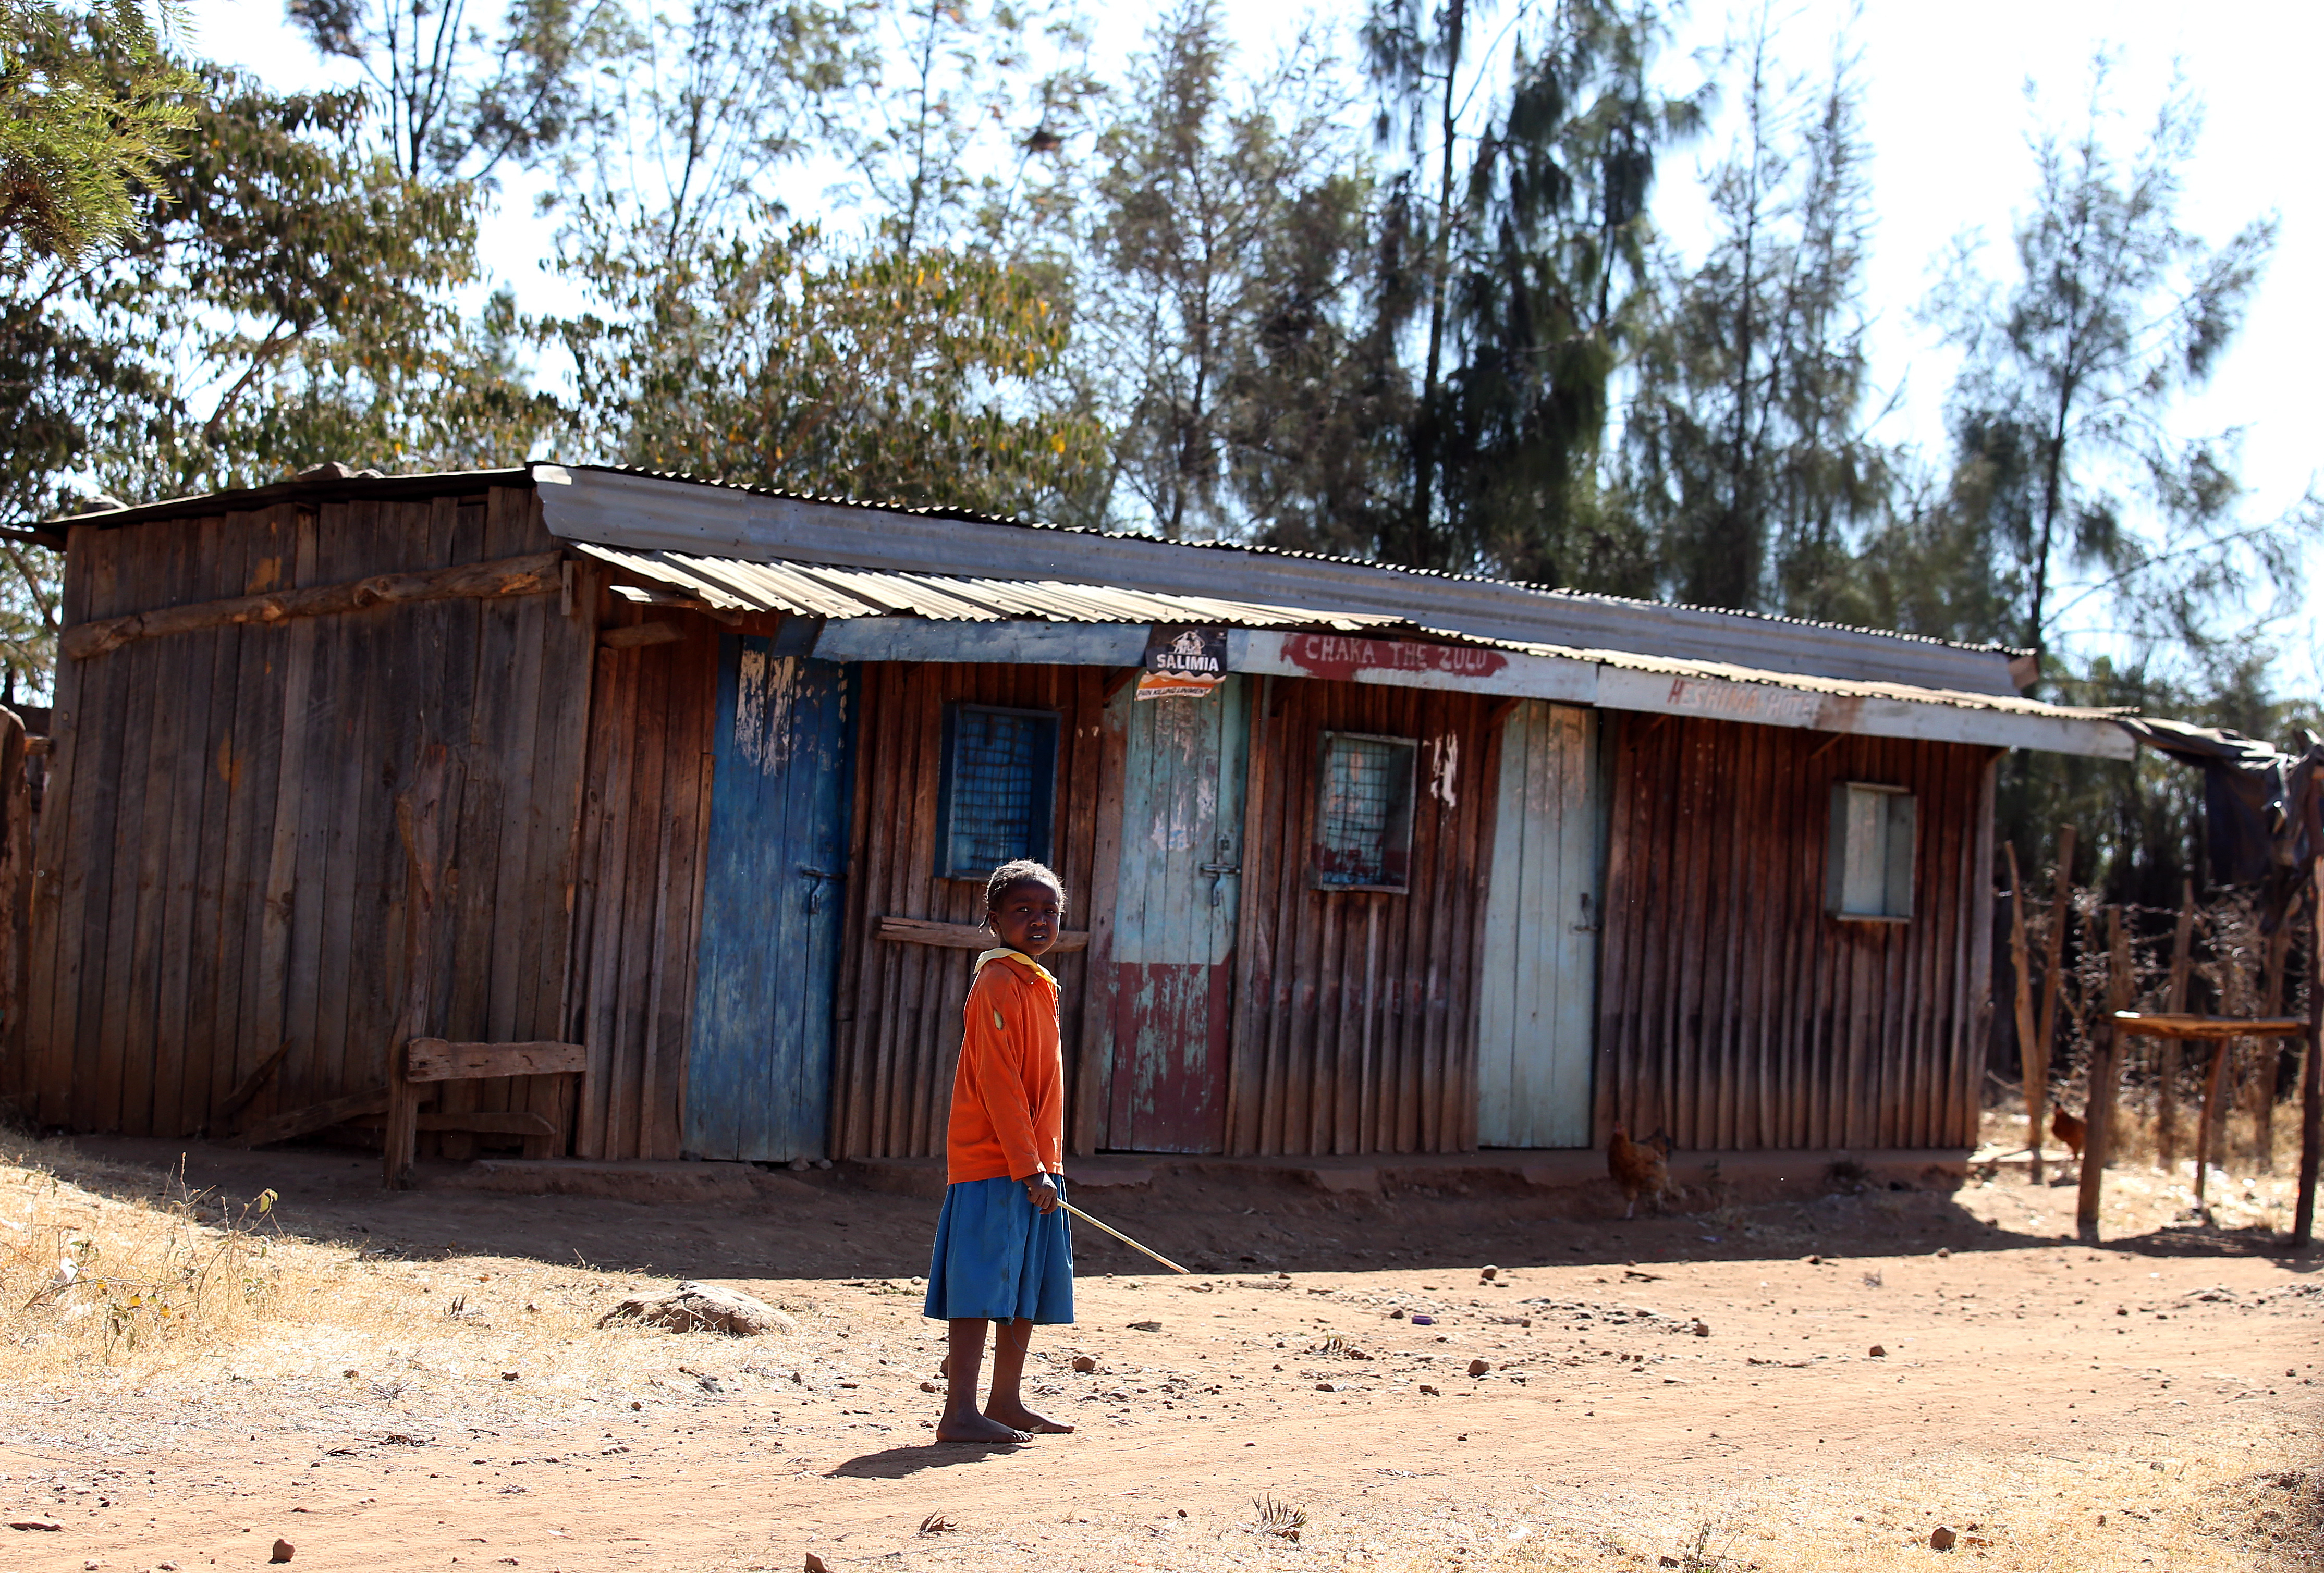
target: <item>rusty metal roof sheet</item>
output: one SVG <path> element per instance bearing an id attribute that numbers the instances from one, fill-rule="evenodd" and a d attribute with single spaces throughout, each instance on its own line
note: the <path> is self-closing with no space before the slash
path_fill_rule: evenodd
<path id="1" fill-rule="evenodd" d="M 1040 621 L 1094 624 L 1191 624 L 1260 629 L 1324 628 L 1344 632 L 1420 629 L 1407 620 L 1379 614 L 1342 612 L 1059 582 L 981 578 L 856 569 L 794 562 L 758 562 L 667 551 L 637 552 L 577 542 L 575 549 L 724 610 L 759 610 L 838 620 L 901 615 L 937 621 Z"/>
<path id="2" fill-rule="evenodd" d="M 1009 648 L 1007 628 L 1047 622 L 1126 631 L 1148 624 L 1200 624 L 1237 630 L 1233 670 L 1314 676 L 1320 669 L 1293 657 L 1309 635 L 1325 635 L 1336 652 L 1327 674 L 1358 681 L 1434 683 L 1408 676 L 1437 659 L 1406 663 L 1416 644 L 1497 652 L 1472 677 L 1444 685 L 1625 709 L 2098 754 L 2126 757 L 2129 740 L 2109 723 L 2118 712 L 2054 705 L 2016 695 L 1776 671 L 1729 662 L 1642 654 L 1637 651 L 1486 638 L 1399 618 L 1050 581 L 958 576 L 734 558 L 576 543 L 576 549 L 671 593 L 716 610 L 781 612 L 845 625 L 848 659 L 1027 659 L 1111 664 L 1136 660 L 1143 635 L 1047 645 L 1039 656 L 978 654 Z M 881 627 L 896 628 L 903 642 L 891 646 Z M 1957 718 L 1936 724 L 1932 711 Z"/>

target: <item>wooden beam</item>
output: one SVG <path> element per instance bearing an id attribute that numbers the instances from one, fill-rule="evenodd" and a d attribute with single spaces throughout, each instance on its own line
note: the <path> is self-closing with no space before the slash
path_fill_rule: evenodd
<path id="1" fill-rule="evenodd" d="M 219 1125 L 228 1124 L 255 1098 L 288 1055 L 290 1045 L 285 1043 L 261 1062 L 222 1102 L 216 1112 L 215 1118 Z"/>
<path id="2" fill-rule="evenodd" d="M 2011 886 L 2011 921 L 2009 940 L 2015 977 L 2014 1025 L 2019 1042 L 2022 1080 L 2028 1121 L 2029 1176 L 2034 1183 L 2043 1183 L 2043 1090 L 2036 1085 L 2035 1070 L 2042 1060 L 2036 1050 L 2031 975 L 2031 953 L 2024 917 L 2026 896 L 2014 842 L 2004 842 Z"/>
<path id="3" fill-rule="evenodd" d="M 668 621 L 653 621 L 605 629 L 599 634 L 598 642 L 602 647 L 618 649 L 638 648 L 680 641 L 686 637 L 684 630 Z"/>
<path id="4" fill-rule="evenodd" d="M 2182 1059 L 2180 1039 L 2165 1037 L 2162 1044 L 2157 1072 L 2157 1147 L 2163 1168 L 2168 1173 L 2176 1171 L 2178 1124 L 2178 1088 Z M 2182 902 L 2175 927 L 2172 964 L 2163 1013 L 2185 1015 L 2191 977 L 2191 956 L 2196 903 L 2190 878 L 2182 880 Z"/>
<path id="5" fill-rule="evenodd" d="M 2098 1242 L 2104 1172 L 2111 1158 L 2123 1037 L 2118 1023 L 2135 997 L 2135 984 L 2121 907 L 2107 908 L 2108 957 L 2107 991 L 2109 1012 L 2098 1021 L 2089 1070 L 2089 1090 L 2084 1110 L 2085 1143 L 2077 1203 L 2077 1237 L 2083 1244 Z"/>
<path id="6" fill-rule="evenodd" d="M 2041 1177 L 2040 1149 L 2046 1130 L 2045 1108 L 2056 1029 L 2063 943 L 2071 907 L 2071 869 L 2078 836 L 2075 825 L 2063 823 L 2058 830 L 2052 897 L 2044 939 L 2041 1001 L 2024 1076 L 2034 1160 L 2031 1172 L 2035 1178 Z"/>
<path id="7" fill-rule="evenodd" d="M 2209 1040 L 2222 1040 L 2241 1037 L 2284 1037 L 2306 1035 L 2310 1025 L 2305 1018 L 2282 1017 L 2241 1018 L 2186 1014 L 2117 1011 L 2113 1014 L 2117 1031 L 2126 1035 Z"/>
<path id="8" fill-rule="evenodd" d="M 410 1081 L 432 1081 L 547 1074 L 584 1073 L 588 1054 L 584 1045 L 552 1042 L 499 1044 L 448 1041 L 434 1038 L 415 1038 L 407 1045 L 406 1075 Z"/>
<path id="9" fill-rule="evenodd" d="M 975 925 L 884 915 L 878 920 L 877 937 L 888 941 L 981 952 L 994 948 L 1001 943 L 991 931 Z M 1084 931 L 1065 931 L 1059 934 L 1051 953 L 1082 951 L 1087 947 L 1091 936 Z"/>
<path id="10" fill-rule="evenodd" d="M 355 611 L 383 603 L 467 598 L 484 599 L 556 593 L 560 587 L 558 551 L 417 573 L 383 575 L 335 584 L 275 592 L 152 611 L 78 624 L 63 631 L 59 645 L 65 656 L 78 661 L 141 639 L 232 625 L 279 626 L 292 620 Z"/>
<path id="11" fill-rule="evenodd" d="M 442 1132 L 537 1137 L 557 1136 L 558 1127 L 545 1116 L 527 1111 L 467 1111 L 464 1112 L 420 1112 L 416 1117 L 416 1129 L 420 1132 Z M 350 1125 L 380 1128 L 385 1125 L 384 1112 L 375 1116 L 365 1116 L 345 1122 Z"/>
<path id="12" fill-rule="evenodd" d="M 2310 908 L 2311 928 L 2309 980 L 2309 1027 L 2302 1079 L 2301 1146 L 2292 1244 L 2303 1250 L 2312 1243 L 2319 1169 L 2324 1166 L 2324 856 L 2313 855 L 2324 847 L 2324 814 L 2319 814 L 2317 798 L 2311 791 L 2307 806 L 2309 842 L 2311 849 Z"/>
<path id="13" fill-rule="evenodd" d="M 384 1089 L 348 1095 L 274 1116 L 235 1136 L 230 1145 L 250 1148 L 310 1134 L 367 1115 L 384 1115 L 390 1099 Z"/>

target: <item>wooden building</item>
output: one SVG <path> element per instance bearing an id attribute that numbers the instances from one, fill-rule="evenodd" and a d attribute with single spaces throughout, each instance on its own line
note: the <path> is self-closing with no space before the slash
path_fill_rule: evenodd
<path id="1" fill-rule="evenodd" d="M 66 551 L 64 634 L 39 822 L 0 1090 L 42 1125 L 139 1134 L 297 1134 L 375 1119 L 410 983 L 403 945 L 415 890 L 403 826 L 425 759 L 448 770 L 424 967 L 430 1036 L 585 1045 L 584 1074 L 444 1083 L 429 1140 L 448 1156 L 522 1138 L 535 1154 L 785 1160 L 937 1153 L 985 871 L 1009 855 L 1043 857 L 1068 887 L 1064 1009 L 1074 1149 L 1295 1155 L 1594 1145 L 1618 1119 L 1695 1149 L 1934 1147 L 1973 1141 L 1986 976 L 1994 757 L 2013 746 L 2126 758 L 2132 742 L 2102 715 L 2022 699 L 2011 652 L 1298 556 L 830 502 L 621 470 L 549 466 L 389 479 L 327 468 L 290 483 L 78 517 L 40 527 Z M 1140 675 L 1180 633 L 1217 656 L 1225 676 L 1200 695 L 1140 699 Z"/>

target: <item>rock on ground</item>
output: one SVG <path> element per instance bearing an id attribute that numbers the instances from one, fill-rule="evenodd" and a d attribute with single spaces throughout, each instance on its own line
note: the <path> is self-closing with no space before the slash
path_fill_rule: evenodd
<path id="1" fill-rule="evenodd" d="M 753 1297 L 733 1290 L 687 1281 L 667 1294 L 628 1298 L 600 1320 L 600 1327 L 617 1320 L 634 1320 L 679 1331 L 711 1330 L 735 1336 L 753 1336 L 772 1332 L 793 1333 L 798 1325 L 787 1313 Z"/>

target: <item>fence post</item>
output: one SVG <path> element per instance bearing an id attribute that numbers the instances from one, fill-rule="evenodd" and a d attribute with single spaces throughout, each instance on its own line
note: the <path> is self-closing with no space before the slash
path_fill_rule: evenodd
<path id="1" fill-rule="evenodd" d="M 2324 1159 L 2324 1062 L 2318 1057 L 2324 1052 L 2324 856 L 2313 855 L 2319 848 L 2318 807 L 2312 795 L 2309 805 L 2310 845 L 2310 962 L 2309 982 L 2309 1023 L 2302 1081 L 2302 1142 L 2292 1242 L 2295 1247 L 2306 1247 L 2312 1242 L 2319 1162 Z"/>
<path id="2" fill-rule="evenodd" d="M 2038 1071 L 2027 1069 L 2029 1114 L 2034 1130 L 2032 1177 L 2042 1178 L 2041 1154 L 2051 1054 L 2054 1044 L 2063 945 L 2071 896 L 2071 866 L 2078 838 L 2076 828 L 2070 823 L 2059 826 L 2056 866 L 2049 927 L 2045 939 L 2042 1003 L 2035 1032 L 2035 1056 Z"/>
<path id="3" fill-rule="evenodd" d="M 2128 1009 L 2135 998 L 2128 944 L 2120 906 L 2108 907 L 2108 962 L 2106 1007 L 2094 1037 L 2085 1112 L 2085 1143 L 2077 1205 L 2077 1234 L 2081 1242 L 2098 1243 L 2104 1171 L 2111 1157 L 2122 1036 L 2114 1019 L 2116 1012 Z"/>

